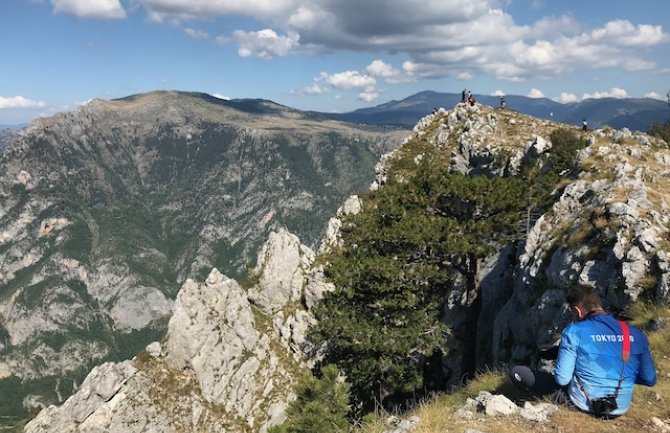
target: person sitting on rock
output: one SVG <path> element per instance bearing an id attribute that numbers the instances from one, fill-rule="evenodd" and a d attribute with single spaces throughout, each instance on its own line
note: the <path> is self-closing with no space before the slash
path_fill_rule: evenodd
<path id="1" fill-rule="evenodd" d="M 581 410 L 603 418 L 614 418 L 627 412 L 631 403 L 634 384 L 653 386 L 656 382 L 656 371 L 650 352 L 647 338 L 642 332 L 633 326 L 617 319 L 603 309 L 597 289 L 589 286 L 579 286 L 569 291 L 566 301 L 576 320 L 563 330 L 553 375 L 524 366 L 515 366 L 510 371 L 510 379 L 516 386 L 537 395 L 550 395 L 555 402 L 573 406 Z"/>

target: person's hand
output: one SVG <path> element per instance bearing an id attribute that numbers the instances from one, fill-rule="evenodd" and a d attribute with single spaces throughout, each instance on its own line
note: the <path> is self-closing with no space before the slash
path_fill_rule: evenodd
<path id="1" fill-rule="evenodd" d="M 547 360 L 553 360 L 557 359 L 559 350 L 559 346 L 555 344 L 549 344 L 547 345 L 543 345 L 538 348 L 538 353 L 541 358 Z"/>

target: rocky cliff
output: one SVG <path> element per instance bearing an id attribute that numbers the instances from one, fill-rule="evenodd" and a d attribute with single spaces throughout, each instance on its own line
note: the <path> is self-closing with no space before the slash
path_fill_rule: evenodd
<path id="1" fill-rule="evenodd" d="M 5 128 L 0 127 L 0 157 L 4 151 L 5 147 L 19 135 L 19 131 L 15 129 L 11 129 Z"/>
<path id="2" fill-rule="evenodd" d="M 47 408 L 25 428 L 27 432 L 51 431 L 50 426 L 59 426 L 59 431 L 113 431 L 112 426 L 122 425 L 124 431 L 264 431 L 266 427 L 282 420 L 284 407 L 291 400 L 290 385 L 308 364 L 313 349 L 303 336 L 313 319 L 310 310 L 332 286 L 323 278 L 324 261 L 287 231 L 277 231 L 261 249 L 251 283 L 244 290 L 232 280 L 213 270 L 203 284 L 188 280 L 179 293 L 165 340 L 151 345 L 131 361 L 97 367 L 64 406 Z M 531 212 L 519 227 L 521 242 L 499 246 L 498 251 L 480 265 L 479 279 L 482 311 L 474 328 L 464 330 L 467 299 L 457 279 L 450 293 L 445 319 L 452 331 L 444 367 L 453 382 L 460 380 L 462 346 L 469 340 L 477 340 L 477 365 L 492 365 L 513 360 L 531 362 L 538 345 L 551 343 L 570 316 L 562 304 L 567 286 L 576 282 L 597 286 L 609 307 L 623 312 L 638 301 L 662 303 L 670 301 L 668 263 L 670 220 L 670 149 L 667 143 L 641 133 L 604 129 L 586 132 L 587 146 L 578 153 L 576 174 L 566 175 L 554 193 L 555 201 L 539 215 Z M 427 153 L 436 151 L 452 170 L 495 176 L 516 176 L 524 160 L 540 158 L 553 150 L 550 133 L 563 125 L 485 106 L 467 107 L 460 105 L 449 111 L 441 110 L 421 120 L 403 146 L 381 158 L 373 188 L 382 188 L 391 177 L 402 178 L 409 176 Z M 318 253 L 336 251 L 343 214 L 361 212 L 361 201 L 353 196 L 328 223 L 327 236 Z"/>
<path id="3" fill-rule="evenodd" d="M 228 275 L 242 279 L 270 231 L 286 227 L 314 247 L 326 222 L 346 196 L 367 187 L 372 178 L 372 168 L 380 154 L 398 145 L 407 132 L 378 130 L 326 120 L 266 101 L 225 101 L 201 94 L 158 92 L 111 101 L 95 100 L 74 111 L 35 121 L 12 142 L 0 159 L 0 399 L 0 416 L 13 417 L 64 399 L 77 389 L 89 368 L 102 361 L 125 359 L 164 333 L 179 288 L 189 276 L 202 281 L 214 265 Z"/>
<path id="4" fill-rule="evenodd" d="M 130 361 L 107 363 L 93 369 L 76 393 L 61 406 L 49 406 L 25 427 L 26 432 L 263 432 L 270 426 L 284 422 L 286 405 L 293 399 L 292 388 L 296 379 L 306 371 L 312 349 L 305 340 L 305 332 L 314 319 L 301 300 L 311 299 L 312 306 L 330 287 L 314 262 L 315 256 L 309 247 L 302 245 L 296 236 L 282 230 L 271 233 L 261 250 L 254 272 L 257 283 L 246 289 L 214 268 L 203 284 L 188 279 L 179 291 L 165 337 L 162 342 L 154 342 Z"/>
<path id="5" fill-rule="evenodd" d="M 573 175 L 566 174 L 554 192 L 555 202 L 543 213 L 530 212 L 520 226 L 520 241 L 512 245 L 500 245 L 497 253 L 481 264 L 478 277 L 482 307 L 476 330 L 467 328 L 463 288 L 456 285 L 451 293 L 446 319 L 455 334 L 477 339 L 478 354 L 477 365 L 481 367 L 510 361 L 523 362 L 536 361 L 537 347 L 555 342 L 561 329 L 572 318 L 564 306 L 565 293 L 569 286 L 577 282 L 597 286 L 608 308 L 626 314 L 637 300 L 661 304 L 669 301 L 670 205 L 670 150 L 668 143 L 640 132 L 604 128 L 581 133 L 588 145 L 577 154 L 576 169 Z M 428 149 L 436 149 L 453 171 L 491 176 L 513 176 L 518 174 L 523 161 L 540 159 L 552 151 L 551 132 L 568 126 L 519 114 L 509 110 L 492 109 L 481 105 L 470 107 L 459 105 L 450 111 L 442 110 L 421 120 L 415 127 L 415 138 L 382 159 L 374 186 L 383 185 L 389 176 L 404 177 L 410 173 Z M 446 368 L 456 382 L 461 375 L 460 356 L 464 341 L 456 339 L 450 343 L 451 353 Z"/>

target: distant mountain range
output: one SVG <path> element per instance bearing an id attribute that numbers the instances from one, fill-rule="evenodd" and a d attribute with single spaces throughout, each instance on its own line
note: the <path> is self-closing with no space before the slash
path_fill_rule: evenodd
<path id="1" fill-rule="evenodd" d="M 547 98 L 532 98 L 509 94 L 506 98 L 507 109 L 513 110 L 536 117 L 554 120 L 560 122 L 578 125 L 585 119 L 591 127 L 609 126 L 618 129 L 626 127 L 632 130 L 647 131 L 651 123 L 668 120 L 670 112 L 667 102 L 646 98 L 634 98 L 620 99 L 614 98 L 588 99 L 577 103 L 562 104 Z M 334 119 L 352 122 L 382 125 L 396 125 L 411 128 L 417 121 L 435 108 L 441 107 L 450 108 L 461 101 L 461 94 L 424 91 L 398 101 L 392 101 L 373 107 L 361 109 L 346 113 L 334 114 L 330 113 L 323 116 Z M 473 94 L 477 102 L 496 107 L 499 106 L 499 97 Z"/>

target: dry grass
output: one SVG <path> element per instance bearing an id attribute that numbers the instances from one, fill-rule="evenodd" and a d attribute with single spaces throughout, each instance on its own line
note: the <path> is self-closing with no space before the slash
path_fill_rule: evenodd
<path id="1" fill-rule="evenodd" d="M 502 393 L 513 399 L 517 397 L 503 372 L 489 372 L 479 375 L 477 379 L 454 393 L 439 395 L 421 405 L 406 417 L 415 415 L 421 418 L 421 425 L 412 433 L 440 433 L 455 432 L 462 433 L 471 428 L 486 433 L 528 433 L 532 432 L 583 433 L 645 433 L 662 432 L 655 429 L 650 419 L 656 417 L 670 424 L 670 309 L 665 307 L 654 307 L 640 305 L 635 310 L 636 318 L 634 322 L 637 326 L 644 327 L 653 319 L 663 318 L 668 324 L 665 330 L 647 333 L 658 373 L 658 383 L 653 387 L 636 386 L 632 405 L 627 414 L 614 420 L 602 421 L 583 413 L 563 408 L 553 415 L 550 421 L 543 423 L 528 421 L 518 416 L 488 418 L 482 415 L 473 420 L 461 420 L 454 415 L 456 410 L 464 405 L 467 397 L 473 397 L 483 390 L 495 393 Z M 384 417 L 380 416 L 358 428 L 357 433 L 379 433 L 391 429 L 383 423 Z"/>

